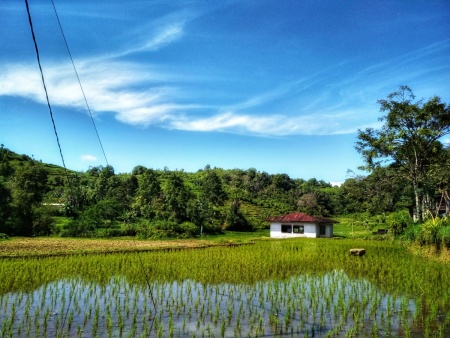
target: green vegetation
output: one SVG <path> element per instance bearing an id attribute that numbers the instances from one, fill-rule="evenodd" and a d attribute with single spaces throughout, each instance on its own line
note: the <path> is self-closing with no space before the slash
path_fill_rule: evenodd
<path id="1" fill-rule="evenodd" d="M 430 209 L 427 205 L 427 197 L 435 195 L 436 183 L 440 185 L 448 182 L 448 152 L 444 152 L 443 145 L 440 141 L 442 137 L 450 133 L 450 107 L 435 97 L 424 103 L 420 101 L 414 101 L 415 97 L 411 89 L 406 86 L 401 86 L 398 91 L 391 93 L 386 100 L 379 100 L 380 110 L 388 113 L 379 119 L 385 123 L 380 130 L 368 128 L 364 131 L 359 131 L 357 144 L 356 148 L 363 156 L 367 169 L 372 170 L 387 162 L 395 169 L 393 174 L 409 183 L 414 195 L 415 216 L 420 221 L 424 219 L 425 211 Z M 432 176 L 434 176 L 435 185 L 430 185 L 433 181 Z"/>
<path id="2" fill-rule="evenodd" d="M 312 336 L 341 337 L 365 336 L 444 337 L 450 336 L 450 270 L 448 265 L 450 249 L 450 218 L 444 217 L 450 210 L 449 150 L 438 140 L 450 131 L 450 108 L 437 98 L 416 102 L 409 87 L 401 88 L 380 102 L 384 124 L 380 130 L 368 129 L 359 132 L 356 148 L 363 156 L 368 176 L 351 176 L 339 187 L 314 179 L 293 179 L 283 173 L 271 175 L 253 168 L 228 170 L 206 167 L 194 173 L 136 167 L 128 174 L 116 174 L 113 167 L 92 167 L 83 173 L 64 170 L 15 153 L 1 146 L 0 155 L 0 337 L 94 336 L 127 337 L 145 336 L 168 337 Z M 341 222 L 334 227 L 335 239 L 270 240 L 266 218 L 295 211 L 331 217 Z M 431 251 L 435 257 L 448 257 L 440 262 L 423 258 L 409 251 Z M 349 249 L 363 246 L 368 254 L 362 257 L 350 257 Z"/>
<path id="3" fill-rule="evenodd" d="M 314 239 L 256 241 L 253 245 L 212 247 L 203 249 L 158 251 L 101 255 L 4 259 L 0 261 L 0 330 L 2 337 L 29 336 L 106 336 L 123 337 L 134 336 L 186 337 L 309 336 L 315 335 L 331 337 L 369 336 L 444 337 L 450 333 L 450 270 L 447 265 L 425 260 L 410 254 L 403 248 L 392 243 L 375 241 Z M 348 254 L 349 249 L 363 245 L 368 253 L 362 257 L 353 257 Z"/>
<path id="4" fill-rule="evenodd" d="M 294 179 L 283 173 L 273 174 L 258 171 L 254 168 L 225 170 L 208 166 L 190 174 L 182 170 L 152 169 L 138 165 L 130 173 L 116 174 L 112 166 L 91 167 L 85 172 L 66 171 L 55 165 L 44 164 L 26 155 L 18 155 L 1 145 L 0 151 L 0 233 L 10 236 L 109 237 L 134 236 L 141 239 L 190 238 L 232 231 L 248 232 L 267 229 L 269 225 L 265 218 L 295 211 L 336 218 L 343 223 L 335 232 L 338 236 L 383 239 L 393 236 L 422 245 L 432 245 L 438 250 L 450 248 L 449 221 L 436 219 L 450 212 L 450 183 L 448 171 L 450 164 L 450 149 L 441 143 L 442 137 L 450 132 L 450 107 L 435 97 L 425 102 L 416 100 L 410 88 L 402 85 L 398 90 L 379 102 L 381 110 L 386 114 L 380 118 L 384 125 L 379 129 L 369 128 L 358 133 L 356 148 L 361 154 L 369 174 L 365 176 L 351 176 L 339 187 L 314 179 Z M 379 236 L 381 228 L 388 231 L 388 236 Z"/>

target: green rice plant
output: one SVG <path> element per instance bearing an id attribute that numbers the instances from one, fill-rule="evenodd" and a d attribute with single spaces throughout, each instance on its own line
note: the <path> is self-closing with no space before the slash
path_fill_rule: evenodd
<path id="1" fill-rule="evenodd" d="M 224 328 L 228 335 L 254 336 L 264 334 L 325 334 L 337 335 L 352 331 L 365 336 L 371 334 L 371 327 L 362 325 L 367 319 L 374 320 L 379 332 L 397 332 L 408 327 L 426 327 L 421 324 L 428 320 L 430 334 L 449 333 L 449 323 L 444 320 L 444 325 L 437 322 L 435 317 L 444 318 L 449 309 L 448 272 L 444 265 L 425 261 L 410 255 L 402 248 L 389 243 L 364 243 L 368 254 L 361 259 L 355 260 L 348 255 L 348 248 L 360 244 L 355 241 L 287 240 L 263 242 L 241 247 L 140 253 L 144 268 L 152 271 L 149 289 L 136 253 L 71 257 L 55 257 L 42 260 L 27 259 L 19 266 L 16 260 L 0 261 L 1 277 L 5 277 L 6 285 L 17 287 L 16 281 L 10 283 L 4 271 L 18 270 L 17 278 L 19 282 L 36 271 L 35 282 L 39 284 L 36 292 L 27 289 L 31 284 L 23 283 L 24 287 L 16 292 L 1 285 L 0 304 L 5 313 L 10 313 L 11 308 L 20 309 L 22 321 L 17 320 L 18 314 L 8 323 L 14 332 L 23 327 L 33 336 L 37 331 L 46 334 L 47 328 L 36 326 L 36 321 L 52 320 L 52 325 L 57 328 L 63 321 L 64 312 L 70 313 L 73 323 L 82 324 L 84 334 L 96 336 L 106 332 L 113 334 L 113 325 L 120 334 L 138 336 L 147 331 L 156 336 L 160 327 L 166 328 L 163 334 L 191 336 L 197 331 L 206 336 L 221 336 Z M 66 324 L 64 330 L 70 335 L 78 335 L 78 325 Z M 62 308 L 55 318 L 47 316 L 49 309 Z M 149 299 L 150 291 L 154 295 L 157 306 L 156 315 Z M 154 317 L 159 322 L 152 326 L 147 324 L 147 320 Z M 7 331 L 4 319 L 1 328 Z M 293 247 L 302 248 L 298 252 Z"/>

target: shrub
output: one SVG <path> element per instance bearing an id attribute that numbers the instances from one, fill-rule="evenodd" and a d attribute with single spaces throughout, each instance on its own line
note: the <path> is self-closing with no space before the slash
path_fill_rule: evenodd
<path id="1" fill-rule="evenodd" d="M 180 226 L 181 233 L 179 237 L 184 238 L 188 238 L 197 237 L 200 233 L 200 229 L 198 226 L 191 222 L 183 222 Z"/>
<path id="2" fill-rule="evenodd" d="M 407 227 L 401 237 L 403 239 L 409 241 L 420 241 L 421 235 L 422 225 L 418 223 L 419 224 L 412 224 Z"/>
<path id="3" fill-rule="evenodd" d="M 89 208 L 78 218 L 64 225 L 61 234 L 62 237 L 95 237 L 96 229 L 101 226 L 103 222 L 100 216 L 94 208 Z"/>
<path id="4" fill-rule="evenodd" d="M 141 238 L 162 239 L 163 238 L 190 238 L 198 236 L 200 233 L 200 228 L 192 222 L 183 222 L 181 225 L 174 221 L 164 220 L 157 220 L 149 223 L 143 224 L 135 230 L 138 237 Z"/>
<path id="5" fill-rule="evenodd" d="M 52 216 L 54 214 L 53 210 L 48 208 L 42 207 L 34 209 L 33 213 L 32 228 L 32 232 L 33 236 L 46 236 L 51 235 L 54 231 L 54 220 Z"/>
<path id="6" fill-rule="evenodd" d="M 448 248 L 450 248 L 450 225 L 448 224 L 444 224 L 446 225 L 441 226 L 438 232 L 437 237 L 438 235 L 438 240 L 441 241 L 442 245 Z"/>
<path id="7" fill-rule="evenodd" d="M 137 232 L 137 236 L 140 238 L 150 238 L 154 239 L 169 238 L 176 238 L 181 233 L 180 226 L 177 222 L 165 220 L 157 220 L 149 223 L 145 225 L 141 226 Z"/>
<path id="8" fill-rule="evenodd" d="M 437 245 L 441 244 L 439 242 L 438 235 L 440 228 L 445 224 L 446 220 L 447 219 L 436 217 L 430 217 L 422 224 L 421 235 L 421 239 L 424 243 Z"/>
<path id="9" fill-rule="evenodd" d="M 390 214 L 387 218 L 387 222 L 390 227 L 391 231 L 395 237 L 396 236 L 402 234 L 408 227 L 409 226 L 413 224 L 413 220 L 409 214 L 406 210 L 402 210 L 404 211 L 400 211 Z"/>

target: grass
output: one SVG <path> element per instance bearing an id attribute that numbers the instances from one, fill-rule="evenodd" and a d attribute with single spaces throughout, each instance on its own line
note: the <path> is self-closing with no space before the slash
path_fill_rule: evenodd
<path id="1" fill-rule="evenodd" d="M 201 238 L 205 240 L 218 241 L 235 242 L 237 243 L 254 241 L 255 240 L 266 239 L 270 237 L 270 229 L 264 229 L 262 230 L 257 230 L 253 232 L 249 232 L 227 231 L 226 233 L 214 235 L 206 235 Z"/>
<path id="2" fill-rule="evenodd" d="M 0 257 L 18 257 L 41 256 L 52 256 L 76 254 L 121 252 L 144 251 L 163 249 L 188 248 L 203 247 L 210 243 L 200 240 L 163 240 L 157 241 L 137 240 L 130 238 L 98 239 L 51 238 L 47 237 L 28 238 L 16 237 L 0 243 Z"/>
<path id="3" fill-rule="evenodd" d="M 54 237 L 37 237 L 33 238 L 23 237 L 14 237 L 0 242 L 0 258 L 13 257 L 34 257 L 68 255 L 75 254 L 108 253 L 160 250 L 165 249 L 200 248 L 223 245 L 248 243 L 252 241 L 269 235 L 269 231 L 259 231 L 261 232 L 245 233 L 233 232 L 221 235 L 207 236 L 195 239 L 146 240 L 135 239 L 131 237 L 123 237 L 103 239 L 66 238 Z"/>
<path id="4" fill-rule="evenodd" d="M 388 229 L 388 225 L 384 223 L 372 218 L 366 217 L 359 215 L 350 215 L 346 216 L 339 216 L 332 218 L 340 223 L 334 225 L 334 235 L 339 237 L 350 238 L 364 238 L 366 239 L 374 237 L 373 233 L 379 229 Z"/>
<path id="5" fill-rule="evenodd" d="M 71 238 L 49 237 L 36 237 L 32 238 L 24 237 L 14 237 L 0 242 L 0 257 L 54 256 L 76 254 L 103 253 L 146 251 L 166 249 L 195 248 L 223 245 L 251 243 L 255 241 L 266 240 L 270 238 L 270 229 L 262 229 L 252 232 L 247 232 L 227 231 L 226 233 L 214 235 L 205 235 L 199 238 L 189 239 L 145 240 L 136 239 L 133 237 L 122 237 L 98 239 Z M 372 232 L 369 228 L 361 225 L 353 225 L 351 218 L 345 218 L 341 217 L 336 219 L 341 223 L 334 225 L 334 235 L 338 237 L 358 239 L 359 238 L 368 238 L 373 237 Z"/>
<path id="6" fill-rule="evenodd" d="M 318 239 L 256 240 L 253 245 L 222 246 L 223 238 L 197 240 L 218 244 L 201 250 L 156 250 L 138 253 L 125 252 L 112 254 L 70 255 L 57 257 L 0 259 L 0 335 L 4 337 L 27 336 L 104 336 L 124 337 L 135 336 L 173 337 L 322 336 L 332 337 L 357 336 L 448 336 L 450 332 L 450 269 L 445 265 L 410 254 L 405 248 L 386 241 L 340 240 Z M 367 252 L 365 257 L 350 257 L 348 249 L 363 244 Z M 242 234 L 234 234 L 236 240 L 243 239 Z M 105 241 L 93 240 L 98 245 Z"/>

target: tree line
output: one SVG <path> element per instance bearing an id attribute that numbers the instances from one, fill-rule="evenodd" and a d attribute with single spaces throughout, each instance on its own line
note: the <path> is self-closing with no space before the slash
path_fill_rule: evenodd
<path id="1" fill-rule="evenodd" d="M 0 150 L 0 233 L 29 236 L 50 235 L 75 236 L 107 236 L 130 235 L 148 238 L 173 237 L 190 237 L 227 230 L 250 231 L 269 226 L 264 220 L 270 216 L 296 211 L 329 217 L 352 214 L 363 214 L 368 217 L 398 212 L 399 217 L 390 222 L 395 234 L 404 234 L 407 229 L 412 229 L 408 213 L 419 223 L 436 216 L 439 206 L 448 212 L 450 203 L 448 192 L 450 188 L 449 166 L 450 152 L 441 139 L 450 132 L 450 108 L 436 97 L 426 102 L 416 100 L 409 87 L 402 86 L 385 100 L 379 100 L 381 111 L 386 113 L 380 120 L 385 124 L 379 129 L 370 128 L 358 131 L 355 148 L 361 153 L 368 175 L 351 174 L 341 186 L 334 186 L 322 180 L 292 178 L 285 174 L 270 174 L 254 169 L 232 169 L 212 168 L 208 165 L 193 174 L 182 170 L 154 169 L 138 165 L 129 173 L 116 174 L 112 166 L 91 167 L 85 172 L 64 171 L 59 167 L 46 164 L 24 155 L 19 155 L 2 146 Z"/>

